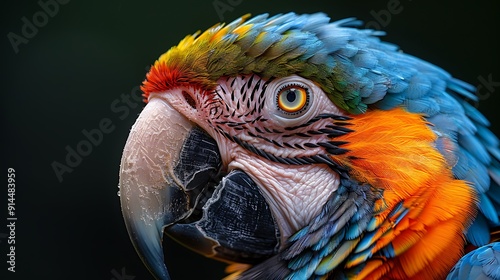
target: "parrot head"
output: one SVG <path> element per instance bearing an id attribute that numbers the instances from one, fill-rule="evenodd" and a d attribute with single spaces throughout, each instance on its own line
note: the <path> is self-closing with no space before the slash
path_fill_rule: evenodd
<path id="1" fill-rule="evenodd" d="M 226 262 L 251 264 L 254 268 L 236 273 L 242 280 L 254 277 L 281 278 L 297 276 L 301 279 L 338 273 L 379 277 L 388 273 L 408 277 L 445 274 L 461 255 L 464 241 L 463 234 L 476 214 L 477 192 L 455 174 L 454 167 L 460 165 L 458 136 L 463 127 L 474 129 L 457 99 L 450 94 L 450 88 L 461 94 L 469 94 L 470 86 L 454 79 L 441 69 L 398 51 L 394 45 L 380 42 L 377 31 L 355 29 L 361 22 L 351 19 L 331 23 L 324 14 L 300 15 L 291 13 L 272 17 L 263 15 L 252 18 L 245 16 L 227 25 L 221 24 L 187 37 L 160 57 L 151 68 L 142 87 L 147 104 L 133 126 L 123 152 L 120 171 L 121 203 L 125 222 L 134 246 L 147 266 L 158 279 L 169 279 L 163 256 L 162 239 L 164 234 L 200 254 Z M 427 263 L 440 258 L 440 264 L 428 272 Z M 416 262 L 408 268 L 400 264 L 409 261 Z"/>

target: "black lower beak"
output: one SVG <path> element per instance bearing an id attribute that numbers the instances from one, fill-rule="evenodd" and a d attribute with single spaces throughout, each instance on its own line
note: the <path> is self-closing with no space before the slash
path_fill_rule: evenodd
<path id="1" fill-rule="evenodd" d="M 197 252 L 208 257 L 225 261 L 245 263 L 256 263 L 277 253 L 279 246 L 279 232 L 270 211 L 269 207 L 257 186 L 245 172 L 234 170 L 223 178 L 206 202 L 197 206 L 203 206 L 199 215 L 166 228 L 165 232 L 176 241 Z"/>

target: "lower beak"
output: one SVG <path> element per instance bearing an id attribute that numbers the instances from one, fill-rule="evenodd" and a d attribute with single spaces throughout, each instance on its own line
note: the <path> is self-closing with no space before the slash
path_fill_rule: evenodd
<path id="1" fill-rule="evenodd" d="M 203 190 L 209 186 L 209 181 L 213 179 L 219 171 L 221 164 L 221 160 L 215 142 L 202 131 L 194 126 L 166 102 L 158 98 L 153 98 L 148 103 L 132 128 L 124 149 L 121 161 L 119 185 L 122 211 L 127 229 L 132 242 L 141 258 L 151 272 L 159 279 L 169 279 L 167 269 L 164 263 L 162 244 L 163 228 L 182 220 L 190 215 Z"/>

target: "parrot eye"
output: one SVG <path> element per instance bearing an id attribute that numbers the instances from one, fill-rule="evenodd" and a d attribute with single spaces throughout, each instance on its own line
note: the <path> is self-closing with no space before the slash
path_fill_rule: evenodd
<path id="1" fill-rule="evenodd" d="M 302 86 L 296 85 L 287 85 L 280 88 L 277 95 L 277 103 L 278 107 L 286 113 L 295 114 L 302 112 L 306 108 L 308 104 L 309 98 L 309 93 L 308 89 Z"/>

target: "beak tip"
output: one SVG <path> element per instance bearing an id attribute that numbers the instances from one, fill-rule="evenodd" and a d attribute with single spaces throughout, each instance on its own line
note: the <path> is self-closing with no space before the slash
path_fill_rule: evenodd
<path id="1" fill-rule="evenodd" d="M 148 223 L 143 219 L 139 219 L 133 218 L 127 215 L 124 215 L 127 228 L 128 229 L 130 238 L 138 254 L 151 273 L 159 280 L 168 280 L 170 279 L 167 268 L 164 262 L 162 243 L 163 226 L 159 226 L 155 223 Z"/>

